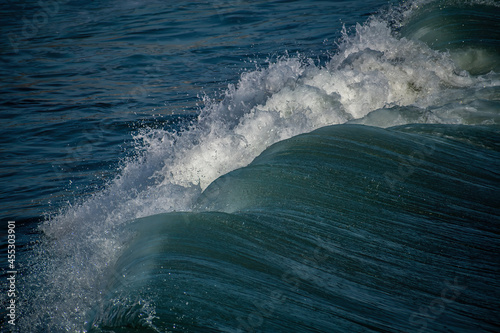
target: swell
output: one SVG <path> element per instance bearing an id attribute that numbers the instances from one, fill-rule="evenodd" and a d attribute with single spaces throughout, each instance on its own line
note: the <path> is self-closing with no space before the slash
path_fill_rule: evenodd
<path id="1" fill-rule="evenodd" d="M 403 37 L 422 41 L 435 50 L 450 52 L 452 58 L 460 67 L 475 75 L 487 73 L 491 71 L 499 72 L 500 54 L 500 7 L 497 1 L 466 1 L 448 0 L 446 1 L 425 1 L 415 4 L 415 9 L 408 13 L 403 21 L 399 23 L 401 27 L 399 31 Z"/>
<path id="2" fill-rule="evenodd" d="M 273 145 L 246 167 L 234 171 L 218 179 L 205 190 L 198 202 L 196 212 L 163 214 L 136 220 L 122 228 L 135 234 L 114 268 L 107 301 L 96 312 L 93 325 L 101 330 L 131 327 L 190 332 L 233 331 L 380 331 L 395 332 L 420 330 L 465 332 L 480 327 L 484 332 L 498 329 L 498 264 L 495 258 L 500 246 L 498 197 L 500 180 L 497 170 L 499 158 L 500 130 L 496 127 L 470 128 L 465 126 L 419 125 L 382 129 L 356 125 L 340 125 L 323 128 Z"/>

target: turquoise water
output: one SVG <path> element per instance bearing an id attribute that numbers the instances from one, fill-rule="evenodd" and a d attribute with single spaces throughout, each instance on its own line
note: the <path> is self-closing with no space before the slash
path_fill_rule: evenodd
<path id="1" fill-rule="evenodd" d="M 160 1 L 32 2 L 3 4 L 1 35 L 2 119 L 1 152 L 2 248 L 5 267 L 2 274 L 2 331 L 43 332 L 491 332 L 499 331 L 499 199 L 500 9 L 496 1 L 230 1 L 164 3 Z M 7 221 L 16 221 L 16 296 L 8 294 Z M 16 326 L 9 323 L 7 303 L 16 300 Z"/>

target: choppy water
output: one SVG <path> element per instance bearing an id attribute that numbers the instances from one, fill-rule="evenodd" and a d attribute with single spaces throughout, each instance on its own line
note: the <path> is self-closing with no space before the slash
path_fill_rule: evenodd
<path id="1" fill-rule="evenodd" d="M 497 1 L 415 1 L 402 2 L 370 1 L 289 1 L 141 2 L 100 1 L 82 4 L 75 1 L 2 4 L 2 93 L 1 176 L 2 224 L 16 220 L 16 296 L 8 296 L 6 269 L 2 275 L 2 305 L 16 299 L 16 326 L 9 324 L 6 309 L 0 322 L 4 331 L 37 332 L 230 332 L 253 331 L 280 332 L 494 332 L 499 330 L 499 215 L 500 7 Z M 7 237 L 2 237 L 2 251 L 7 254 Z"/>

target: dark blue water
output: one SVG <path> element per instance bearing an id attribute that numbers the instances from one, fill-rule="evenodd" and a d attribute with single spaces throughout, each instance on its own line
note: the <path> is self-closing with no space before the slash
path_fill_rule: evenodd
<path id="1" fill-rule="evenodd" d="M 246 332 L 444 332 L 499 331 L 500 169 L 500 8 L 497 1 L 228 1 L 167 3 L 162 1 L 41 1 L 1 3 L 0 75 L 1 79 L 0 190 L 2 228 L 1 327 L 4 332 Z M 15 231 L 15 261 L 8 261 L 8 230 Z M 6 307 L 14 301 L 15 312 Z"/>

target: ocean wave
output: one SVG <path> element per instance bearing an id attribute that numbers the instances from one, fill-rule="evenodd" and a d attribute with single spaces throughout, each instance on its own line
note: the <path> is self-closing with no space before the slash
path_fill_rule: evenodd
<path id="1" fill-rule="evenodd" d="M 383 127 L 416 123 L 476 125 L 478 132 L 495 133 L 498 122 L 499 76 L 493 54 L 468 64 L 460 54 L 464 49 L 450 50 L 431 42 L 433 35 L 425 33 L 429 9 L 440 23 L 438 2 L 415 1 L 373 16 L 350 31 L 345 29 L 336 52 L 324 66 L 300 55 L 283 57 L 263 67 L 242 74 L 237 84 L 229 86 L 221 100 L 206 98 L 197 120 L 184 124 L 183 130 L 145 129 L 136 135 L 135 154 L 117 170 L 117 176 L 101 191 L 82 201 L 67 207 L 41 225 L 42 237 L 31 253 L 24 281 L 22 327 L 52 330 L 84 331 L 92 328 L 103 331 L 113 326 L 168 327 L 163 318 L 175 318 L 186 327 L 212 326 L 228 332 L 235 328 L 227 308 L 235 308 L 240 295 L 248 303 L 236 314 L 242 318 L 252 309 L 248 293 L 268 294 L 276 288 L 274 282 L 281 283 L 279 273 L 269 277 L 264 272 L 297 260 L 300 253 L 315 250 L 315 242 L 311 239 L 295 244 L 291 234 L 271 239 L 272 229 L 255 228 L 252 242 L 260 246 L 253 255 L 238 247 L 238 239 L 217 224 L 259 224 L 259 218 L 254 216 L 247 222 L 245 218 L 207 212 L 194 213 L 193 209 L 234 212 L 243 210 L 241 203 L 253 197 L 238 185 L 213 190 L 229 172 L 247 166 L 264 151 L 273 151 L 272 144 L 327 126 L 354 123 Z M 201 296 L 187 304 L 178 303 L 188 297 L 190 278 L 200 282 L 198 293 L 211 284 L 210 275 L 189 275 L 189 264 L 175 293 L 162 289 L 165 271 L 142 275 L 149 257 L 163 256 L 169 249 L 151 247 L 147 253 L 133 251 L 153 236 L 168 244 L 170 223 L 176 224 L 182 239 L 197 243 L 212 224 L 219 234 L 211 234 L 211 242 L 221 245 L 228 240 L 231 251 L 245 257 L 247 268 L 254 277 L 252 287 L 246 291 L 242 281 L 232 293 L 231 303 L 218 303 L 230 282 L 225 280 L 211 291 L 206 300 Z M 436 160 L 430 170 L 424 162 L 416 166 L 409 163 L 418 147 L 408 142 L 410 138 L 428 140 L 425 136 L 386 135 L 390 132 L 350 125 L 343 125 L 339 128 L 354 129 L 366 140 L 345 151 L 335 161 L 339 168 L 369 146 L 368 160 L 349 164 L 352 172 L 372 162 L 379 177 L 385 173 L 375 142 L 386 139 L 386 145 L 406 139 L 406 153 L 394 154 L 392 185 L 401 191 L 402 199 L 392 192 L 387 200 L 396 200 L 389 210 L 400 209 L 402 200 L 410 200 L 412 214 L 405 212 L 404 219 L 418 219 L 413 223 L 436 223 L 425 217 L 430 206 L 422 201 L 440 188 L 420 189 L 416 183 L 406 189 L 403 185 L 412 177 L 402 177 L 397 168 L 404 164 L 403 175 L 418 173 L 420 177 L 440 171 L 440 162 Z M 381 183 L 388 187 L 387 179 L 374 182 L 368 176 L 363 184 L 354 172 L 355 182 L 341 187 L 323 173 L 315 185 L 305 183 L 298 187 L 285 173 L 282 180 L 270 183 L 269 191 L 256 196 L 271 202 L 260 219 L 277 221 L 295 207 L 286 204 L 286 194 L 296 192 L 304 200 L 312 192 L 338 198 L 344 190 L 347 194 L 329 214 L 320 218 L 312 204 L 307 205 L 307 214 L 293 215 L 298 222 L 300 217 L 310 224 L 297 225 L 297 232 L 316 228 L 312 222 L 323 224 L 334 217 L 344 223 L 357 221 L 356 206 L 342 212 L 342 204 L 367 197 L 380 203 L 375 186 Z M 382 311 L 382 300 L 366 291 L 357 279 L 344 281 L 346 297 L 371 299 L 374 303 L 352 318 L 350 306 L 343 309 L 340 296 L 331 291 L 328 300 L 321 297 L 319 284 L 312 286 L 311 294 L 299 294 L 302 300 L 290 305 L 291 317 L 307 319 L 319 308 L 328 310 L 317 317 L 320 327 L 328 327 L 332 312 L 348 329 L 356 327 L 387 329 L 390 319 L 399 318 L 401 330 L 412 311 L 407 300 L 396 299 L 393 307 L 385 309 L 385 321 L 357 323 L 375 308 Z M 443 156 L 459 154 L 462 160 L 478 157 L 497 163 L 496 141 L 493 146 L 475 153 L 468 146 L 442 151 Z M 273 261 L 261 267 L 257 259 L 273 242 L 298 248 L 294 259 L 273 252 Z M 471 2 L 476 14 L 494 18 L 481 21 L 495 28 L 498 23 L 496 14 L 482 8 L 497 8 L 491 1 Z M 312 272 L 304 263 L 305 276 L 321 276 L 336 285 L 341 282 L 333 264 L 324 272 L 318 263 Z M 199 260 L 215 246 L 183 247 L 182 242 L 176 245 L 183 261 L 194 251 Z M 488 163 L 484 161 L 486 183 L 480 186 L 471 179 L 476 189 L 498 190 L 498 181 Z M 418 282 L 400 290 L 400 297 L 416 293 L 439 293 L 443 279 L 433 282 L 433 288 L 420 291 Z M 231 270 L 229 254 L 223 254 L 224 262 L 215 262 L 208 274 L 218 269 Z M 446 194 L 455 199 L 460 188 L 451 184 L 461 179 L 461 172 L 450 180 Z M 363 268 L 361 256 L 341 272 L 351 274 Z M 146 294 L 130 294 L 136 284 L 147 284 L 153 279 L 153 290 L 142 289 Z M 462 7 L 446 1 L 454 21 L 463 15 Z M 317 166 L 307 165 L 299 179 L 329 164 L 320 159 Z M 371 238 L 369 230 L 359 223 L 355 229 L 360 235 L 344 239 Z M 191 239 L 184 226 L 185 217 L 194 224 L 198 236 Z M 478 245 L 482 230 L 489 218 L 484 214 L 472 242 Z M 459 304 L 453 303 L 452 317 L 464 323 Z M 397 248 L 411 247 L 418 239 L 410 235 Z M 376 260 L 372 258 L 362 276 L 374 274 Z M 476 206 L 457 208 L 463 214 L 481 210 L 478 202 Z M 449 256 L 463 255 L 463 247 L 455 252 L 441 241 Z M 459 202 L 442 195 L 431 203 L 452 201 L 455 208 Z M 355 242 L 357 256 L 372 249 Z M 282 172 L 278 162 L 271 170 L 261 169 L 261 174 Z M 495 34 L 487 50 L 497 52 Z M 371 210 L 363 216 L 377 215 L 377 205 L 371 204 Z M 122 275 L 115 273 L 130 266 L 134 273 Z M 479 280 L 480 295 L 487 295 L 482 284 L 489 276 Z M 399 301 L 406 304 L 401 314 L 394 310 Z M 429 305 L 434 299 L 428 294 L 419 300 Z M 377 237 L 381 245 L 390 241 L 380 232 Z M 436 254 L 427 252 L 421 260 L 434 260 Z M 135 232 L 139 232 L 138 243 L 129 244 Z M 336 188 L 320 190 L 321 181 Z M 293 147 L 280 153 L 296 156 Z M 480 272 L 472 270 L 459 273 L 460 277 Z M 154 215 L 182 211 L 187 213 L 150 217 Z M 397 264 L 402 260 L 404 269 L 413 261 L 404 262 L 398 253 Z M 304 165 L 304 157 L 295 157 L 297 165 Z M 327 247 L 336 254 L 341 250 L 332 244 Z M 403 273 L 390 263 L 391 268 L 404 279 Z M 311 139 L 311 155 L 315 153 L 315 139 Z M 448 41 L 455 42 L 465 38 L 452 36 Z M 437 237 L 449 237 L 440 228 Z M 446 22 L 438 26 L 444 31 L 449 28 Z M 489 319 L 485 327 L 499 324 Z M 259 242 L 259 235 L 266 236 L 267 242 Z M 423 267 L 439 268 L 439 260 L 432 265 Z M 216 311 L 220 319 L 208 319 Z M 315 296 L 319 305 L 308 304 Z M 467 215 L 466 223 L 473 223 L 474 218 Z M 451 269 L 444 276 L 454 279 Z M 461 232 L 460 241 L 470 241 Z M 489 217 L 498 218 L 494 208 Z M 231 326 L 223 328 L 224 317 Z M 308 283 L 301 284 L 299 289 L 309 288 Z M 333 237 L 329 231 L 320 237 Z M 206 197 L 218 199 L 204 203 Z M 480 316 L 486 313 L 477 305 Z M 458 259 L 449 265 L 461 265 Z M 293 204 L 304 205 L 298 198 Z M 424 274 L 422 280 L 434 278 Z M 269 283 L 267 289 L 257 287 Z M 258 176 L 255 181 L 265 184 Z M 284 327 L 277 324 L 269 329 Z M 445 223 L 452 224 L 451 216 Z M 439 210 L 431 214 L 444 214 Z"/>

